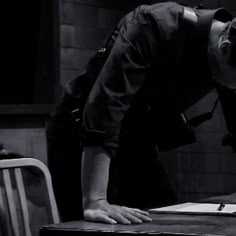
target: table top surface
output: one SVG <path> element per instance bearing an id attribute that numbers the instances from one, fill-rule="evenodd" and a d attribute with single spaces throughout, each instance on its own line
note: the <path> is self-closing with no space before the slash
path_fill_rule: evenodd
<path id="1" fill-rule="evenodd" d="M 82 221 L 68 222 L 58 224 L 43 226 L 40 232 L 41 232 L 40 236 L 52 236 L 56 235 L 59 236 L 64 235 L 68 236 L 72 235 L 74 236 L 78 235 L 78 236 L 86 234 L 109 235 L 121 234 L 124 235 L 130 234 L 147 235 L 189 235 L 193 236 L 196 235 L 236 235 L 236 216 L 224 216 L 202 215 L 173 214 L 172 214 L 166 213 L 162 214 L 151 214 L 153 221 L 148 223 L 133 225 L 112 225 Z M 230 203 L 236 203 L 236 194 L 232 194 L 230 195 L 217 197 L 208 199 L 208 201 L 203 202 L 221 203 L 219 202 Z"/>

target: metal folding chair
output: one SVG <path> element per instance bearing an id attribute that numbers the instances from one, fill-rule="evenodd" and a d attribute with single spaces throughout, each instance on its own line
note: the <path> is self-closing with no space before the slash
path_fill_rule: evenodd
<path id="1" fill-rule="evenodd" d="M 31 200 L 26 197 L 33 194 L 39 200 L 32 200 L 36 201 L 36 205 L 41 207 L 43 201 L 46 199 L 45 208 L 48 215 L 40 218 L 47 219 L 44 223 L 59 223 L 59 216 L 51 181 L 51 176 L 46 165 L 37 159 L 29 158 L 21 158 L 23 159 L 0 160 L 0 235 L 7 236 L 36 236 L 39 232 L 40 225 L 36 225 L 37 229 L 33 229 L 34 226 L 31 222 L 32 218 L 37 219 L 34 212 L 29 213 Z M 43 179 L 43 183 L 44 188 L 36 186 L 39 181 L 33 182 L 34 175 L 38 178 Z M 27 193 L 27 189 L 32 185 L 34 191 L 29 190 Z M 37 201 L 41 202 L 38 205 Z M 42 183 L 41 179 L 39 183 Z"/>

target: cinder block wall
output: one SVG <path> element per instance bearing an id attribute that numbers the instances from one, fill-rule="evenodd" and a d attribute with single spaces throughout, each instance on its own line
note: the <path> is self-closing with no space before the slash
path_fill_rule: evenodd
<path id="1" fill-rule="evenodd" d="M 225 124 L 220 105 L 219 104 L 212 120 L 205 123 L 195 130 L 197 136 L 198 142 L 172 151 L 160 154 L 160 158 L 169 174 L 172 183 L 178 195 L 180 202 L 185 201 L 189 201 L 214 195 L 236 192 L 236 156 L 230 148 L 222 147 L 221 142 L 221 138 L 226 132 Z M 128 1 L 122 0 L 118 1 L 102 0 L 61 0 L 60 23 L 61 64 L 60 70 L 61 74 L 61 85 L 76 76 L 81 69 L 87 62 L 90 56 L 99 48 L 114 26 L 125 13 L 142 3 L 153 3 L 157 2 L 156 0 L 142 1 Z M 193 6 L 201 4 L 207 7 L 212 8 L 224 6 L 236 14 L 236 2 L 233 0 L 181 0 L 177 1 L 188 4 Z M 188 113 L 189 117 L 211 109 L 216 98 L 216 93 L 214 91 L 189 110 Z"/>
<path id="2" fill-rule="evenodd" d="M 236 191 L 236 153 L 234 153 L 230 147 L 222 147 L 222 137 L 227 132 L 223 115 L 219 104 L 213 118 L 209 121 L 207 121 L 194 130 L 197 137 L 197 142 L 193 144 L 182 147 L 172 151 L 160 154 L 161 159 L 169 174 L 170 179 L 178 195 L 179 201 L 191 201 L 209 197 L 210 196 L 225 194 L 229 194 Z M 216 92 L 213 92 L 204 98 L 186 113 L 191 117 L 197 114 L 200 114 L 205 111 L 210 111 L 216 99 Z"/>
<path id="3" fill-rule="evenodd" d="M 98 48 L 102 46 L 104 41 L 108 36 L 112 29 L 123 15 L 137 4 L 125 4 L 125 1 L 112 1 L 104 0 L 100 1 L 92 0 L 61 0 L 61 24 L 60 28 L 61 36 L 61 83 L 63 84 L 67 81 L 75 77 L 87 62 L 89 58 Z"/>

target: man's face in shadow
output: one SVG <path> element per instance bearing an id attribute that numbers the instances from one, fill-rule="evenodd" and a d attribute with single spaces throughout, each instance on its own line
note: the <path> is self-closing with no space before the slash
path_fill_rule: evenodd
<path id="1" fill-rule="evenodd" d="M 220 72 L 216 77 L 216 82 L 230 89 L 236 90 L 236 66 L 233 66 L 225 63 L 221 63 L 220 68 Z"/>
<path id="2" fill-rule="evenodd" d="M 217 75 L 216 74 L 215 79 L 217 83 L 226 87 L 230 89 L 236 90 L 236 64 L 234 65 L 228 63 L 229 61 L 230 56 L 232 48 L 232 43 L 228 40 L 223 40 L 219 39 L 218 52 L 218 65 L 219 67 Z"/>

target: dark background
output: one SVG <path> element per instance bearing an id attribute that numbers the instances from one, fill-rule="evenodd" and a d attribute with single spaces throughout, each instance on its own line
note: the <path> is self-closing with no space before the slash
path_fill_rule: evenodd
<path id="1" fill-rule="evenodd" d="M 159 2 L 152 0 L 147 1 L 135 0 L 47 0 L 21 1 L 13 0 L 1 2 L 0 27 L 1 32 L 0 43 L 1 82 L 0 103 L 0 141 L 6 149 L 28 156 L 35 157 L 47 163 L 45 132 L 44 124 L 52 105 L 57 101 L 62 87 L 67 81 L 75 77 L 87 62 L 92 54 L 100 47 L 114 26 L 122 16 L 140 4 L 149 4 Z M 236 155 L 230 148 L 221 146 L 222 137 L 226 132 L 225 121 L 219 104 L 212 120 L 203 124 L 195 130 L 197 137 L 197 143 L 164 153 L 160 153 L 160 157 L 169 175 L 173 186 L 176 190 L 180 202 L 194 200 L 220 194 L 228 194 L 236 191 Z M 200 5 L 210 8 L 214 8 L 224 6 L 235 15 L 236 11 L 236 0 L 184 0 L 180 1 L 191 6 Z M 208 111 L 212 108 L 216 98 L 215 90 L 186 112 L 190 116 Z"/>
<path id="2" fill-rule="evenodd" d="M 1 3 L 0 18 L 0 27 L 1 31 L 0 44 L 0 57 L 1 71 L 0 70 L 1 81 L 0 104 L 21 104 L 44 103 L 48 103 L 52 102 L 53 94 L 53 85 L 55 76 L 53 67 L 54 53 L 54 41 L 56 41 L 53 34 L 53 28 L 57 20 L 52 18 L 54 17 L 53 1 L 41 0 L 36 0 L 32 1 L 28 0 L 22 1 L 13 0 L 11 1 L 4 1 Z"/>
<path id="3" fill-rule="evenodd" d="M 116 22 L 127 12 L 141 4 L 153 4 L 159 2 L 158 0 L 131 0 L 127 1 L 121 0 L 117 1 L 101 0 L 38 0 L 32 1 L 28 0 L 22 1 L 13 0 L 11 1 L 3 1 L 1 5 L 0 18 L 1 35 L 0 40 L 1 85 L 0 104 L 44 104 L 53 103 L 56 99 L 58 95 L 58 86 L 74 76 L 73 69 L 79 69 L 87 61 L 93 50 L 98 48 Z M 75 52 L 74 59 L 77 63 L 75 67 L 70 67 L 69 76 L 67 76 L 68 67 L 65 72 L 60 65 L 65 55 L 63 50 L 61 51 L 59 44 L 64 42 L 60 40 L 60 32 L 62 33 L 61 37 L 71 37 L 71 35 L 64 35 L 64 26 L 64 22 L 73 28 L 75 25 L 74 37 L 83 37 L 75 43 L 77 48 L 81 50 L 79 57 Z M 198 5 L 202 5 L 209 8 L 213 8 L 223 6 L 233 11 L 235 10 L 235 3 L 231 0 L 177 0 L 180 2 L 191 6 Z M 91 44 L 86 47 L 86 41 Z M 95 14 L 90 15 L 89 10 Z M 73 9 L 70 9 L 70 5 L 73 5 Z M 62 60 L 60 60 L 60 54 L 61 52 Z M 99 21 L 92 21 L 96 18 Z M 94 32 L 90 31 L 94 28 Z"/>

